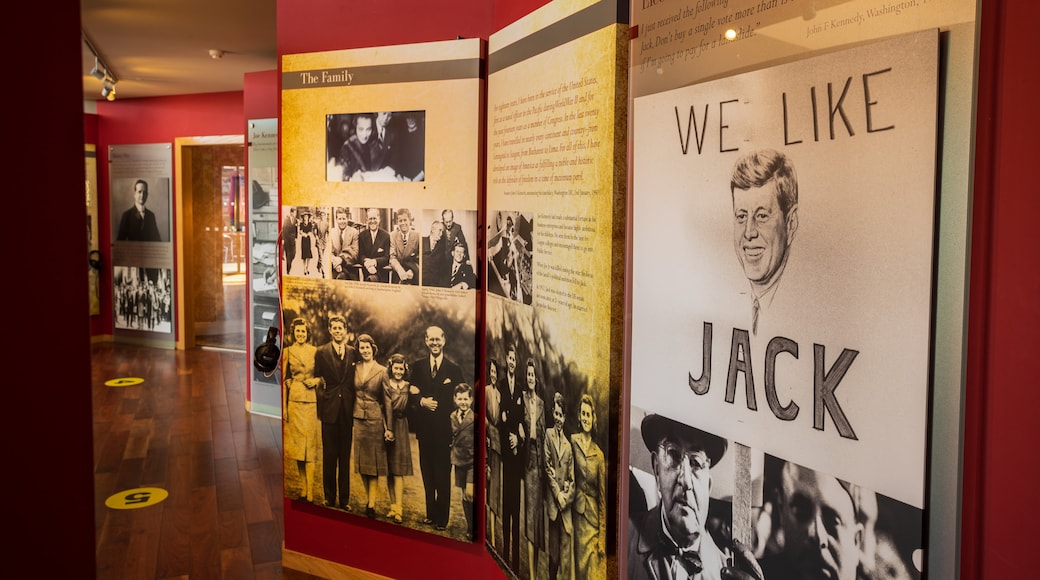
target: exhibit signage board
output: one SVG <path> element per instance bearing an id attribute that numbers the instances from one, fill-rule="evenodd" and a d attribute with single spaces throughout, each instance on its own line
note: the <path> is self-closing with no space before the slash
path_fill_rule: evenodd
<path id="1" fill-rule="evenodd" d="M 278 273 L 278 192 L 278 119 L 249 119 L 247 140 L 248 218 L 249 243 L 248 248 L 248 320 L 246 352 L 252 353 L 265 340 L 270 327 L 280 327 Z M 277 371 L 269 373 L 250 365 L 249 370 L 249 407 L 252 412 L 280 417 L 282 413 L 280 389 L 281 377 Z"/>
<path id="2" fill-rule="evenodd" d="M 461 541 L 474 540 L 474 406 L 478 359 L 478 281 L 485 273 L 476 258 L 480 241 L 477 211 L 482 189 L 483 40 L 464 40 L 289 55 L 282 56 L 281 135 L 282 178 L 278 236 L 283 338 L 281 392 L 284 402 L 285 495 L 297 500 Z"/>
<path id="3" fill-rule="evenodd" d="M 617 421 L 623 372 L 623 270 L 626 162 L 628 5 L 615 2 L 566 1 L 549 3 L 489 37 L 487 127 L 487 188 L 486 399 L 488 464 L 486 542 L 490 553 L 510 577 L 606 578 L 616 576 Z"/>
<path id="4" fill-rule="evenodd" d="M 926 30 L 636 98 L 633 119 L 633 200 L 632 310 L 629 462 L 636 484 L 630 490 L 628 572 L 634 578 L 657 565 L 656 556 L 638 541 L 668 521 L 679 500 L 665 484 L 678 475 L 710 482 L 710 502 L 702 495 L 690 510 L 699 513 L 702 548 L 712 540 L 726 556 L 735 551 L 730 538 L 741 540 L 771 580 L 822 567 L 843 579 L 885 564 L 917 578 L 923 565 L 923 536 L 928 447 L 936 211 L 939 31 Z M 831 552 L 808 549 L 806 531 L 819 513 L 838 514 L 828 525 Z"/>
<path id="5" fill-rule="evenodd" d="M 110 146 L 109 151 L 109 170 L 112 235 L 111 244 L 113 293 L 114 336 L 173 341 L 174 300 L 171 193 L 172 149 L 169 143 Z"/>
<path id="6" fill-rule="evenodd" d="M 826 50 L 931 28 L 947 29 L 965 24 L 973 25 L 976 9 L 975 0 L 687 0 L 683 2 L 646 1 L 633 3 L 633 24 L 639 26 L 633 42 L 632 71 L 633 95 L 637 97 L 801 57 L 810 52 Z"/>
<path id="7" fill-rule="evenodd" d="M 939 91 L 941 105 L 939 204 L 936 223 L 936 257 L 932 378 L 934 394 L 930 402 L 931 421 L 928 490 L 928 567 L 931 577 L 953 578 L 960 572 L 959 534 L 947 531 L 960 529 L 962 432 L 967 332 L 968 276 L 972 206 L 974 136 L 979 4 L 976 0 L 921 1 L 855 0 L 828 1 L 810 0 L 688 0 L 677 4 L 673 2 L 634 2 L 631 80 L 632 96 L 637 97 L 806 57 L 816 52 L 850 46 L 920 30 L 939 29 L 942 66 Z"/>
<path id="8" fill-rule="evenodd" d="M 98 315 L 100 311 L 100 294 L 99 281 L 100 271 L 103 266 L 98 229 L 98 211 L 97 162 L 96 145 L 87 143 L 84 150 L 85 164 L 85 195 L 87 219 L 89 311 L 91 315 Z"/>

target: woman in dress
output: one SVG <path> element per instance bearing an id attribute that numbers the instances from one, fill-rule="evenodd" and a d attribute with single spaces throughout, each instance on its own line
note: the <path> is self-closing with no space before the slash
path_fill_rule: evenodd
<path id="1" fill-rule="evenodd" d="M 304 271 L 303 275 L 309 275 L 310 262 L 313 257 L 313 240 L 315 225 L 313 221 L 311 212 L 307 211 L 302 216 L 303 220 L 299 228 L 301 259 L 304 265 Z"/>
<path id="2" fill-rule="evenodd" d="M 579 407 L 579 421 L 580 431 L 571 436 L 574 464 L 575 493 L 573 506 L 575 559 L 574 564 L 575 575 L 577 579 L 601 577 L 604 570 L 606 531 L 605 495 L 606 489 L 606 463 L 604 453 L 594 440 L 593 435 L 596 425 L 596 415 L 593 401 L 590 395 L 582 394 Z"/>
<path id="3" fill-rule="evenodd" d="M 390 422 L 392 415 L 389 400 L 386 396 L 383 384 L 387 368 L 378 363 L 375 358 L 379 349 L 369 334 L 361 334 L 357 339 L 357 349 L 360 359 L 355 365 L 355 380 L 356 398 L 353 415 L 354 419 L 353 436 L 355 469 L 361 476 L 366 496 L 366 517 L 375 518 L 375 501 L 379 476 L 388 476 L 387 460 L 385 442 L 394 435 L 390 430 Z"/>
<path id="4" fill-rule="evenodd" d="M 316 409 L 316 397 L 315 388 L 321 381 L 314 376 L 314 370 L 316 347 L 309 343 L 309 330 L 303 318 L 295 318 L 290 325 L 290 332 L 294 342 L 284 350 L 283 389 L 284 452 L 286 457 L 295 460 L 302 486 L 297 498 L 312 502 L 313 490 L 316 483 L 315 462 L 319 452 L 320 425 Z"/>
<path id="5" fill-rule="evenodd" d="M 538 555 L 546 549 L 544 516 L 545 512 L 543 501 L 545 480 L 544 475 L 544 456 L 543 445 L 545 429 L 544 398 L 539 393 L 540 388 L 534 360 L 528 359 L 526 365 L 526 380 L 522 397 L 524 413 L 524 425 L 527 436 L 525 470 L 523 486 L 524 500 L 525 534 L 528 545 L 529 564 L 532 579 L 538 570 Z"/>
<path id="6" fill-rule="evenodd" d="M 403 523 L 403 507 L 404 477 L 413 474 L 410 433 L 406 411 L 410 393 L 418 394 L 418 389 L 408 382 L 409 368 L 405 358 L 402 354 L 396 353 L 389 358 L 386 373 L 383 380 L 383 389 L 389 402 L 392 419 L 390 433 L 387 442 L 387 460 L 389 473 L 387 481 L 391 505 L 387 517 L 397 523 Z"/>

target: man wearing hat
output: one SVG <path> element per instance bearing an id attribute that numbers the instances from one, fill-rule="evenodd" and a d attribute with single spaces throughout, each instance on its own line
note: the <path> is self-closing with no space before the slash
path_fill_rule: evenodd
<path id="1" fill-rule="evenodd" d="M 717 465 L 728 447 L 725 439 L 656 414 L 649 414 L 641 422 L 641 435 L 651 455 L 652 467 L 660 500 L 657 505 L 644 514 L 629 522 L 628 578 L 632 580 L 686 580 L 763 579 L 762 573 L 750 552 L 735 542 L 737 560 L 741 568 L 728 567 L 722 552 L 706 529 L 711 485 L 711 467 Z"/>

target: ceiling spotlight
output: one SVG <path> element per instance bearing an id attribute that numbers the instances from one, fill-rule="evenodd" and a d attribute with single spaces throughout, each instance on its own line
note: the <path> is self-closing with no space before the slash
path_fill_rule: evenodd
<path id="1" fill-rule="evenodd" d="M 90 72 L 91 75 L 99 80 L 103 80 L 107 74 L 100 69 L 99 60 L 96 56 L 95 58 L 95 64 L 93 68 Z"/>
<path id="2" fill-rule="evenodd" d="M 111 79 L 106 77 L 103 83 L 103 87 L 101 93 L 103 97 L 110 101 L 115 101 L 115 82 Z"/>
<path id="3" fill-rule="evenodd" d="M 221 58 L 225 55 L 225 51 L 218 49 L 211 49 L 208 51 L 211 58 L 216 60 Z"/>

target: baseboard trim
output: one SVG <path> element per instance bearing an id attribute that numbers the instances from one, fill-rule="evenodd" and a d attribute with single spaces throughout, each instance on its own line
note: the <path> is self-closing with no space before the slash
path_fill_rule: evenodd
<path id="1" fill-rule="evenodd" d="M 283 548 L 282 553 L 282 569 L 289 569 L 326 579 L 363 580 L 391 580 L 390 578 L 369 572 L 318 558 Z"/>

